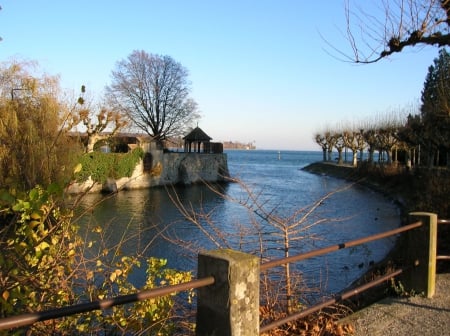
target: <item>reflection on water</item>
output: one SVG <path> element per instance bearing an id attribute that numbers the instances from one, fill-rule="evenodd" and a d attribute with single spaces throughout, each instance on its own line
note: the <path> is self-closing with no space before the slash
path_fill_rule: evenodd
<path id="1" fill-rule="evenodd" d="M 217 245 L 239 249 L 253 253 L 259 251 L 258 242 L 261 234 L 266 241 L 264 254 L 273 258 L 282 257 L 281 244 L 274 240 L 274 233 L 278 232 L 273 225 L 263 220 L 262 211 L 249 202 L 249 195 L 237 182 L 221 187 L 226 199 L 206 186 L 196 185 L 178 188 L 154 188 L 147 190 L 126 191 L 112 196 L 87 195 L 82 202 L 82 208 L 91 210 L 80 221 L 82 227 L 98 225 L 109 228 L 109 243 L 114 244 L 128 237 L 121 250 L 125 254 L 141 253 L 145 256 L 151 256 L 168 259 L 168 266 L 183 270 L 196 270 L 196 255 L 185 249 L 181 239 L 195 249 L 214 249 Z M 281 161 L 275 151 L 241 151 L 227 153 L 231 175 L 241 178 L 253 193 L 258 204 L 287 223 L 293 224 L 303 216 L 304 211 L 294 216 L 299 209 L 307 210 L 309 206 L 329 192 L 347 186 L 346 182 L 323 176 L 309 174 L 299 169 L 309 163 L 321 159 L 321 152 L 295 152 L 281 153 Z M 291 244 L 290 255 L 340 243 L 391 229 L 399 225 L 399 216 L 397 207 L 380 195 L 358 186 L 351 187 L 324 200 L 314 213 L 303 223 L 295 227 L 297 237 L 304 237 Z M 380 260 L 394 244 L 391 238 L 351 249 L 343 250 L 322 257 L 312 258 L 295 266 L 304 273 L 305 279 L 315 283 L 320 279 L 322 288 L 334 292 L 341 290 L 364 272 L 371 262 Z M 132 280 L 138 286 L 143 283 L 145 266 L 133 273 Z M 317 221 L 324 222 L 307 229 L 303 229 Z M 232 202 L 227 198 L 233 198 L 239 202 Z M 185 216 L 192 216 L 192 220 L 187 220 Z M 103 200 L 92 208 L 99 200 Z"/>

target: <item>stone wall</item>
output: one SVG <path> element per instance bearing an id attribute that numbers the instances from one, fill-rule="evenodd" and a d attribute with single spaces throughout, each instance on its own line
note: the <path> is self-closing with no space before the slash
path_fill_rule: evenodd
<path id="1" fill-rule="evenodd" d="M 224 182 L 229 175 L 226 154 L 215 154 L 195 153 L 173 152 L 164 153 L 163 151 L 155 150 L 146 154 L 146 157 L 138 163 L 131 177 L 116 179 L 110 179 L 103 185 L 97 184 L 90 180 L 83 183 L 74 183 L 68 187 L 68 193 L 79 193 L 87 191 L 92 192 L 116 192 L 122 190 L 142 189 L 159 186 L 178 184 L 186 185 L 203 182 Z"/>

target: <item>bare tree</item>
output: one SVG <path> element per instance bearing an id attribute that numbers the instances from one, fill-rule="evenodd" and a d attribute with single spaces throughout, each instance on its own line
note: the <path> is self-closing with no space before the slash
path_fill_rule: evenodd
<path id="1" fill-rule="evenodd" d="M 327 159 L 328 161 L 332 161 L 332 152 L 335 145 L 338 139 L 338 137 L 332 132 L 328 130 L 328 131 L 325 132 L 325 138 L 328 144 L 328 155 Z"/>
<path id="2" fill-rule="evenodd" d="M 343 135 L 341 131 L 339 131 L 333 134 L 336 140 L 334 145 L 338 153 L 338 164 L 343 164 L 343 154 L 342 156 L 343 151 L 346 146 L 345 144 Z"/>
<path id="3" fill-rule="evenodd" d="M 233 196 L 212 185 L 208 185 L 210 189 L 231 204 L 236 205 L 248 213 L 248 221 L 235 223 L 233 230 L 225 231 L 212 219 L 215 210 L 195 209 L 192 204 L 186 205 L 174 189 L 169 194 L 171 199 L 185 219 L 198 229 L 215 247 L 239 250 L 259 256 L 263 262 L 270 259 L 287 258 L 294 251 L 298 253 L 307 241 L 318 239 L 311 231 L 312 227 L 333 221 L 337 221 L 340 219 L 330 219 L 322 216 L 319 209 L 334 195 L 350 188 L 353 184 L 348 184 L 342 188 L 330 191 L 318 199 L 305 206 L 296 209 L 286 216 L 281 216 L 276 206 L 269 206 L 267 199 L 259 192 L 254 190 L 239 179 L 230 178 L 231 182 L 238 184 L 242 192 L 240 196 Z M 302 274 L 288 263 L 280 269 L 267 270 L 263 273 L 261 290 L 263 310 L 267 309 L 269 315 L 278 310 L 290 313 L 299 309 L 299 295 L 307 289 Z M 177 246 L 185 248 L 196 255 L 201 248 L 193 242 L 188 242 L 185 238 L 173 236 L 169 233 L 164 232 L 160 233 Z"/>
<path id="4" fill-rule="evenodd" d="M 170 57 L 149 54 L 144 51 L 133 51 L 126 60 L 118 62 L 116 68 L 112 73 L 112 84 L 105 89 L 112 105 L 131 119 L 135 126 L 159 141 L 164 140 L 169 137 L 181 135 L 188 129 L 192 127 L 194 122 L 199 118 L 196 102 L 189 97 L 190 87 L 187 69 Z"/>
<path id="5" fill-rule="evenodd" d="M 314 138 L 315 138 L 316 143 L 320 145 L 322 149 L 323 153 L 323 161 L 326 161 L 327 159 L 327 155 L 328 143 L 326 138 L 324 134 L 318 133 L 316 133 Z"/>
<path id="6" fill-rule="evenodd" d="M 85 87 L 84 84 L 81 88 L 81 94 L 77 101 L 76 107 L 70 114 L 68 128 L 71 129 L 80 124 L 84 126 L 87 137 L 87 141 L 85 149 L 86 153 L 93 152 L 94 150 L 94 145 L 101 140 L 109 139 L 121 129 L 127 125 L 127 122 L 121 114 L 116 111 L 104 107 L 100 107 L 97 113 L 93 112 L 96 110 L 92 107 L 92 103 L 85 100 Z"/>
<path id="7" fill-rule="evenodd" d="M 357 166 L 357 154 L 360 147 L 359 145 L 357 136 L 358 132 L 354 131 L 350 129 L 351 130 L 347 130 L 343 131 L 342 136 L 345 147 L 350 149 L 352 152 L 352 164 L 353 166 Z"/>
<path id="8" fill-rule="evenodd" d="M 334 48 L 340 55 L 353 62 L 360 63 L 374 63 L 395 53 L 400 52 L 406 47 L 413 47 L 419 45 L 430 45 L 443 46 L 450 45 L 450 0 L 379 0 L 377 5 L 372 2 L 365 2 L 361 7 L 351 4 L 351 0 L 347 0 L 345 8 L 347 31 L 346 35 L 352 51 L 346 52 Z"/>

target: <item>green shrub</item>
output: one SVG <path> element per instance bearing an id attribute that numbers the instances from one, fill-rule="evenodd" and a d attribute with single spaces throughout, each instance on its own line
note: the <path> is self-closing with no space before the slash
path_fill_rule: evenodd
<path id="1" fill-rule="evenodd" d="M 94 182 L 104 183 L 109 178 L 117 179 L 123 177 L 130 177 L 139 161 L 143 157 L 144 153 L 141 148 L 137 148 L 132 151 L 127 153 L 114 153 L 92 152 L 84 154 L 81 158 L 80 162 L 82 169 L 76 175 L 76 182 L 84 182 L 90 177 Z"/>
<path id="2" fill-rule="evenodd" d="M 85 242 L 81 237 L 77 227 L 72 221 L 73 211 L 58 205 L 62 189 L 55 185 L 50 185 L 46 190 L 38 186 L 27 193 L 17 193 L 0 189 L 0 318 L 31 312 L 36 312 L 85 302 L 110 298 L 120 295 L 132 294 L 138 291 L 190 281 L 191 273 L 166 268 L 166 261 L 162 259 L 150 258 L 143 260 L 135 256 L 124 256 L 121 252 L 121 244 L 110 248 L 106 243 L 107 233 L 99 226 L 91 229 L 93 239 Z M 175 300 L 173 294 L 158 298 L 146 300 L 131 305 L 117 306 L 108 310 L 75 315 L 53 320 L 38 322 L 29 327 L 5 332 L 4 335 L 43 334 L 71 335 L 76 334 L 135 334 L 144 332 L 161 335 L 169 335 L 175 326 L 170 319 L 174 314 Z M 138 289 L 127 279 L 134 267 L 139 267 L 144 260 L 148 265 L 146 282 L 143 288 Z"/>

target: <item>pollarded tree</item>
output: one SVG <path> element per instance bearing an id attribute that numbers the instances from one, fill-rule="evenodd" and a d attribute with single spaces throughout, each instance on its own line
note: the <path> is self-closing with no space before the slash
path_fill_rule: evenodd
<path id="1" fill-rule="evenodd" d="M 396 129 L 391 126 L 386 126 L 379 128 L 377 134 L 379 153 L 380 151 L 380 158 L 384 157 L 382 156 L 383 152 L 386 152 L 387 158 L 386 157 L 387 164 L 391 164 L 393 159 L 393 155 L 392 155 L 394 147 L 397 144 L 398 140 L 396 136 Z"/>
<path id="2" fill-rule="evenodd" d="M 343 162 L 343 156 L 342 154 L 344 149 L 346 145 L 345 146 L 344 138 L 342 132 L 337 132 L 333 135 L 335 139 L 336 140 L 334 145 L 338 153 L 338 164 L 342 164 Z"/>
<path id="3" fill-rule="evenodd" d="M 171 57 L 149 54 L 144 51 L 133 51 L 128 58 L 117 63 L 116 69 L 112 73 L 112 84 L 106 88 L 108 97 L 112 105 L 131 119 L 134 125 L 160 142 L 168 137 L 180 135 L 193 126 L 194 122 L 200 117 L 197 111 L 197 105 L 193 99 L 189 98 L 190 86 L 188 79 L 188 71 Z"/>
<path id="4" fill-rule="evenodd" d="M 356 131 L 350 130 L 346 130 L 342 132 L 342 137 L 345 147 L 350 149 L 352 152 L 352 164 L 353 166 L 357 166 L 357 154 L 360 147 L 359 145 L 357 136 L 358 132 Z"/>
<path id="5" fill-rule="evenodd" d="M 338 136 L 334 133 L 328 130 L 328 131 L 325 132 L 325 138 L 327 142 L 328 151 L 328 155 L 327 160 L 331 162 L 332 160 L 332 152 L 338 139 Z"/>
<path id="6" fill-rule="evenodd" d="M 368 1 L 358 7 L 352 4 L 352 0 L 347 0 L 345 9 L 347 26 L 347 39 L 352 50 L 349 54 L 338 50 L 339 54 L 354 62 L 361 63 L 371 63 L 376 62 L 395 53 L 400 52 L 406 47 L 413 47 L 417 45 L 428 45 L 445 46 L 450 45 L 450 0 L 390 0 Z"/>
<path id="7" fill-rule="evenodd" d="M 323 153 L 323 161 L 326 161 L 327 159 L 327 149 L 328 144 L 324 135 L 320 133 L 316 133 L 315 138 L 316 143 L 320 145 L 322 149 Z"/>
<path id="8" fill-rule="evenodd" d="M 362 162 L 364 158 L 364 151 L 367 145 L 364 138 L 364 129 L 360 128 L 358 131 L 354 131 L 355 133 L 355 139 L 357 146 L 357 150 L 359 150 L 360 154 L 360 162 Z"/>
<path id="9" fill-rule="evenodd" d="M 117 133 L 121 129 L 127 125 L 127 122 L 120 113 L 104 107 L 99 107 L 97 114 L 89 101 L 87 103 L 84 97 L 85 91 L 85 87 L 84 84 L 81 88 L 81 94 L 74 109 L 70 114 L 68 128 L 72 129 L 80 124 L 82 124 L 85 130 L 87 137 L 87 141 L 85 149 L 85 153 L 93 152 L 96 143 L 101 140 L 109 139 Z"/>

